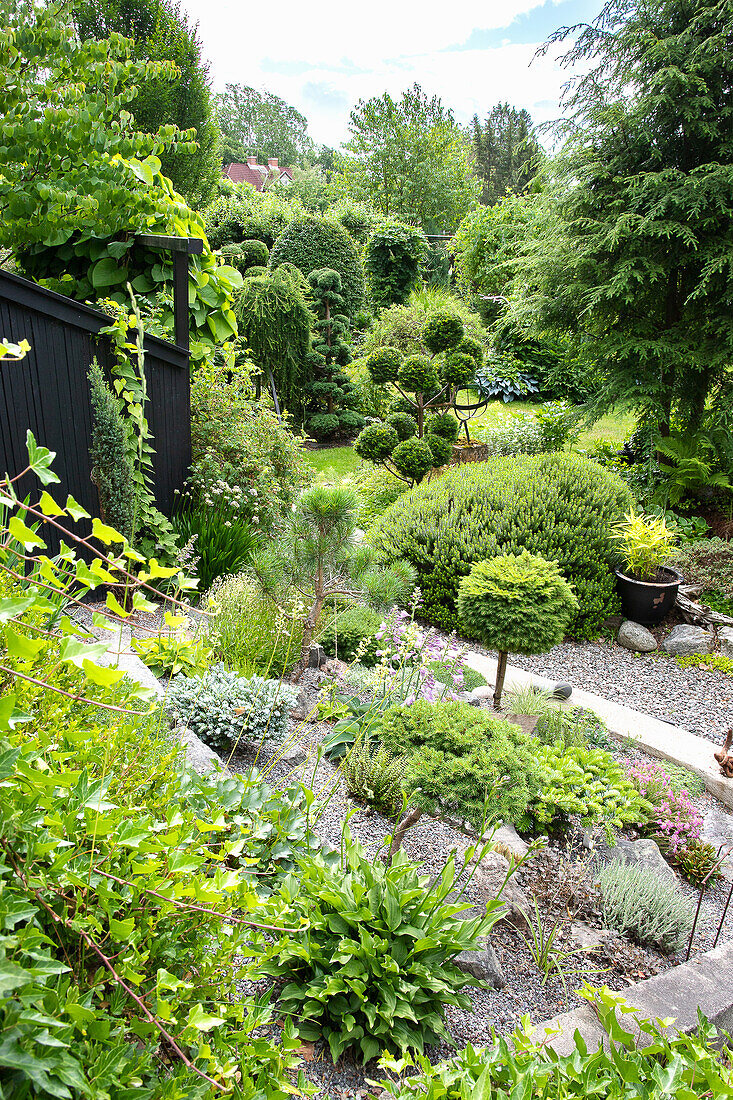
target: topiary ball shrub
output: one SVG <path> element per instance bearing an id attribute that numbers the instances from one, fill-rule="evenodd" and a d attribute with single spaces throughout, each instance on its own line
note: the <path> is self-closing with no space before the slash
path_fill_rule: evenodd
<path id="1" fill-rule="evenodd" d="M 241 744 L 247 746 L 258 744 L 265 738 L 280 738 L 286 733 L 289 713 L 296 701 L 296 691 L 279 680 L 265 679 L 256 675 L 245 678 L 219 664 L 211 668 L 202 676 L 193 677 L 177 676 L 169 686 L 164 704 L 167 711 L 213 749 L 227 752 Z"/>
<path id="2" fill-rule="evenodd" d="M 458 614 L 461 627 L 469 636 L 478 638 L 483 644 L 499 652 L 494 705 L 499 708 L 508 653 L 536 654 L 546 652 L 563 640 L 567 627 L 578 606 L 577 599 L 554 563 L 524 551 L 518 555 L 502 555 L 474 564 L 468 576 L 460 581 L 458 597 Z"/>
<path id="3" fill-rule="evenodd" d="M 345 662 L 350 663 L 357 659 L 357 651 L 366 638 L 370 640 L 358 656 L 359 662 L 368 667 L 374 667 L 377 663 L 377 650 L 381 645 L 374 636 L 382 625 L 383 617 L 377 612 L 367 607 L 353 607 L 340 614 L 325 627 L 320 636 L 319 640 L 328 656 L 336 657 Z"/>
<path id="4" fill-rule="evenodd" d="M 270 270 L 266 267 L 257 265 L 252 266 L 247 268 L 244 273 L 245 277 L 252 278 L 264 276 L 268 274 Z"/>
<path id="5" fill-rule="evenodd" d="M 350 434 L 361 430 L 366 423 L 365 418 L 362 414 L 352 409 L 347 408 L 338 414 L 339 429 Z"/>
<path id="6" fill-rule="evenodd" d="M 431 451 L 433 460 L 433 464 L 436 468 L 447 464 L 452 454 L 452 444 L 445 438 L 433 433 L 429 433 L 424 437 Z"/>
<path id="7" fill-rule="evenodd" d="M 362 265 L 354 242 L 346 230 L 336 223 L 314 216 L 306 216 L 292 221 L 277 239 L 270 254 L 270 267 L 274 269 L 286 262 L 294 264 L 306 278 L 314 269 L 329 268 L 338 272 L 342 281 L 341 293 L 344 298 L 344 310 L 352 318 L 364 303 L 364 277 Z"/>
<path id="8" fill-rule="evenodd" d="M 354 449 L 359 456 L 367 461 L 378 462 L 389 457 L 399 444 L 399 439 L 395 428 L 388 424 L 372 424 L 363 429 L 354 444 Z"/>
<path id="9" fill-rule="evenodd" d="M 460 430 L 460 425 L 458 419 L 450 413 L 446 412 L 429 416 L 426 421 L 425 429 L 428 434 L 432 434 L 440 436 L 452 444 L 456 441 Z"/>
<path id="10" fill-rule="evenodd" d="M 392 461 L 399 474 L 412 481 L 419 483 L 429 471 L 433 468 L 434 462 L 432 450 L 425 440 L 412 438 L 399 443 L 392 452 Z"/>
<path id="11" fill-rule="evenodd" d="M 512 724 L 466 703 L 457 701 L 433 703 L 420 700 L 409 705 L 387 709 L 378 732 L 380 741 L 389 751 L 409 756 L 402 785 L 411 805 L 433 814 L 449 812 L 478 826 L 482 824 L 487 800 L 491 798 L 491 807 L 497 818 L 506 822 L 525 822 L 529 799 L 541 788 L 544 775 L 533 738 Z"/>
<path id="12" fill-rule="evenodd" d="M 386 423 L 392 426 L 397 433 L 400 443 L 417 435 L 418 429 L 418 424 L 414 417 L 408 413 L 400 412 L 395 412 L 386 417 Z"/>
<path id="13" fill-rule="evenodd" d="M 392 382 L 396 382 L 402 362 L 402 356 L 399 350 L 390 346 L 386 346 L 375 349 L 367 356 L 365 362 L 373 383 L 380 385 Z"/>
<path id="14" fill-rule="evenodd" d="M 523 654 L 537 654 L 547 652 L 562 641 L 568 624 L 578 607 L 578 601 L 555 563 L 524 551 L 517 555 L 501 555 L 489 560 L 476 562 L 460 583 L 458 597 L 458 617 L 462 628 L 489 648 Z"/>
<path id="15" fill-rule="evenodd" d="M 464 324 L 455 314 L 445 311 L 434 314 L 426 321 L 422 334 L 422 339 L 425 346 L 431 353 L 438 354 L 451 349 L 456 349 L 464 337 Z"/>
<path id="16" fill-rule="evenodd" d="M 447 355 L 440 368 L 440 377 L 443 382 L 462 387 L 468 385 L 476 376 L 476 363 L 471 355 L 461 352 L 456 352 Z"/>
<path id="17" fill-rule="evenodd" d="M 318 413 L 309 418 L 307 425 L 308 430 L 317 438 L 324 438 L 329 436 L 339 429 L 340 424 L 340 420 L 339 416 L 333 413 Z"/>
<path id="18" fill-rule="evenodd" d="M 458 352 L 470 356 L 474 361 L 476 370 L 482 366 L 484 361 L 484 350 L 480 342 L 472 337 L 468 336 L 464 336 L 457 348 Z"/>
<path id="19" fill-rule="evenodd" d="M 572 585 L 580 605 L 567 630 L 575 638 L 595 638 L 607 616 L 617 611 L 618 601 L 611 566 L 618 560 L 610 531 L 634 503 L 630 491 L 617 475 L 578 455 L 554 454 L 498 458 L 451 468 L 438 479 L 417 488 L 378 518 L 369 535 L 377 550 L 388 559 L 406 558 L 415 567 L 424 602 L 422 613 L 428 622 L 450 631 L 458 626 L 457 611 L 458 586 L 476 561 L 525 550 L 557 562 L 561 573 Z"/>
<path id="20" fill-rule="evenodd" d="M 405 358 L 399 370 L 397 380 L 400 387 L 410 392 L 419 393 L 434 390 L 438 384 L 438 375 L 434 364 L 425 356 L 416 355 Z"/>

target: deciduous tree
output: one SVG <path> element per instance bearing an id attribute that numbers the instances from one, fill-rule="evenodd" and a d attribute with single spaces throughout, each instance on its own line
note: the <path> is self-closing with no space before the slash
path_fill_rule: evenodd
<path id="1" fill-rule="evenodd" d="M 256 156 L 260 163 L 266 164 L 268 159 L 278 158 L 280 165 L 306 167 L 314 163 L 317 155 L 316 148 L 308 134 L 308 123 L 304 116 L 280 97 L 268 91 L 259 91 L 247 85 L 230 83 L 226 85 L 225 91 L 216 97 L 216 108 L 223 141 L 223 162 L 244 162 L 248 156 Z"/>
<path id="2" fill-rule="evenodd" d="M 346 146 L 347 154 L 339 158 L 336 185 L 344 194 L 371 204 L 386 217 L 394 216 L 420 226 L 427 232 L 453 231 L 478 198 L 479 186 L 471 166 L 468 140 L 438 96 L 429 98 L 416 83 L 396 101 L 387 93 L 366 101 L 360 100 L 350 115 L 350 139 Z"/>

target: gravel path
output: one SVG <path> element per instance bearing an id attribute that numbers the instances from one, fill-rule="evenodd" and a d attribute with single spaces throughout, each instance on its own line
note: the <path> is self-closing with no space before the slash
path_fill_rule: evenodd
<path id="1" fill-rule="evenodd" d="M 510 663 L 525 670 L 555 681 L 567 681 L 577 688 L 587 690 L 708 738 L 718 744 L 727 730 L 733 725 L 733 675 L 702 668 L 680 668 L 672 658 L 663 654 L 635 655 L 610 641 L 581 643 L 565 643 L 555 647 L 549 653 L 536 656 L 510 655 Z M 484 652 L 480 647 L 473 645 L 474 650 Z"/>

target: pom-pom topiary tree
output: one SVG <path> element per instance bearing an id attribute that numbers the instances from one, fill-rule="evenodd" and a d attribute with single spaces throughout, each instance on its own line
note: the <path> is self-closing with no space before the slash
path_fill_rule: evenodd
<path id="1" fill-rule="evenodd" d="M 493 700 L 495 709 L 500 709 L 508 653 L 534 654 L 546 652 L 563 640 L 568 626 L 578 607 L 578 602 L 570 586 L 561 574 L 556 563 L 524 551 L 520 554 L 509 554 L 474 563 L 470 572 L 460 583 L 458 598 L 459 621 L 486 646 L 497 650 L 499 655 Z"/>
<path id="2" fill-rule="evenodd" d="M 459 317 L 447 311 L 440 311 L 428 318 L 422 330 L 422 343 L 431 355 L 413 355 L 405 358 L 397 348 L 385 346 L 375 349 L 366 359 L 366 366 L 375 385 L 392 385 L 398 394 L 398 421 L 388 418 L 397 432 L 399 451 L 373 455 L 372 433 L 363 440 L 361 435 L 355 445 L 358 454 L 384 466 L 397 476 L 411 484 L 420 482 L 430 469 L 444 465 L 450 458 L 452 444 L 457 437 L 460 426 L 456 417 L 448 411 L 455 403 L 458 390 L 467 386 L 474 377 L 483 357 L 483 352 L 478 342 L 465 337 L 463 324 Z M 426 419 L 426 413 L 437 409 L 442 410 Z M 415 431 L 408 431 L 410 421 L 415 423 Z"/>
<path id="3" fill-rule="evenodd" d="M 352 408 L 355 401 L 354 388 L 347 375 L 340 369 L 351 361 L 351 353 L 347 338 L 349 327 L 348 319 L 344 313 L 344 302 L 341 277 L 337 271 L 327 268 L 319 268 L 309 273 L 308 280 L 317 317 L 312 351 L 308 357 L 308 364 L 312 371 L 311 381 L 304 388 L 310 396 L 307 427 L 318 438 L 324 438 L 339 432 L 352 432 L 364 427 L 364 417 Z"/>
<path id="4" fill-rule="evenodd" d="M 316 269 L 329 268 L 338 272 L 342 281 L 341 293 L 344 299 L 344 313 L 352 319 L 364 302 L 364 282 L 363 269 L 355 244 L 346 230 L 336 223 L 312 215 L 294 219 L 276 241 L 270 255 L 270 267 L 274 269 L 287 262 L 295 265 L 306 278 Z"/>

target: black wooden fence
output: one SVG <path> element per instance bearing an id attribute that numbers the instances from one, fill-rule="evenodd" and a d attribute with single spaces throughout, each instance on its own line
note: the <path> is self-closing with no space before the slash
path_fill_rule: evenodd
<path id="1" fill-rule="evenodd" d="M 26 338 L 32 349 L 21 362 L 0 361 L 0 474 L 16 474 L 27 466 L 26 431 L 30 428 L 38 443 L 57 453 L 52 467 L 60 479 L 59 496 L 69 493 L 93 515 L 99 515 L 97 489 L 90 479 L 89 451 L 92 420 L 87 372 L 94 356 L 107 372 L 114 361 L 110 340 L 97 334 L 111 322 L 105 314 L 4 271 L 0 271 L 0 337 L 16 343 Z M 155 449 L 154 484 L 157 507 L 170 516 L 175 490 L 183 487 L 191 461 L 189 359 L 187 350 L 153 337 L 145 338 L 148 400 L 146 411 Z M 57 550 L 58 541 L 50 530 L 43 532 L 51 554 Z M 20 483 L 21 494 L 36 489 L 38 482 Z"/>

